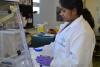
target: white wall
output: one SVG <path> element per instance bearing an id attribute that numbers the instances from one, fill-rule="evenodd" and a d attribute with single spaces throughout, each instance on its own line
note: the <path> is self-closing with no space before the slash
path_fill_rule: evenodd
<path id="1" fill-rule="evenodd" d="M 37 23 L 38 25 L 40 23 L 39 19 L 40 21 L 39 16 L 41 15 L 37 14 L 33 14 L 33 26 L 37 27 Z"/>
<path id="2" fill-rule="evenodd" d="M 56 5 L 57 1 L 55 0 L 40 0 L 40 23 L 47 22 L 48 22 L 49 27 L 53 27 L 57 24 L 56 19 Z"/>

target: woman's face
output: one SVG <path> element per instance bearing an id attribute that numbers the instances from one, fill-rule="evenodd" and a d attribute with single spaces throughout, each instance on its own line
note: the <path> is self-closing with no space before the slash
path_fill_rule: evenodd
<path id="1" fill-rule="evenodd" d="M 72 22 L 75 18 L 76 13 L 74 9 L 70 10 L 71 9 L 62 8 L 61 6 L 61 11 L 60 15 L 63 17 L 63 21 Z"/>

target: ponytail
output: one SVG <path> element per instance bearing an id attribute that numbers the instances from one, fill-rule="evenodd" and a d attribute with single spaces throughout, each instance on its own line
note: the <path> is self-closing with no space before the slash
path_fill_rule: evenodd
<path id="1" fill-rule="evenodd" d="M 87 8 L 84 8 L 83 11 L 83 13 L 82 13 L 85 20 L 88 22 L 92 29 L 94 29 L 95 26 L 93 17 L 90 12 Z"/>

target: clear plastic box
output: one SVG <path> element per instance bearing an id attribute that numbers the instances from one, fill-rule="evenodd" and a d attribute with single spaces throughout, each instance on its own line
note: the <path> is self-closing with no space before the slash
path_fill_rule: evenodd
<path id="1" fill-rule="evenodd" d="M 10 14 L 4 15 L 2 16 L 4 17 L 0 17 L 0 67 L 34 67 L 33 64 L 30 53 L 29 52 L 28 47 L 26 41 L 25 32 L 23 28 L 23 21 L 19 10 L 18 3 L 19 2 L 14 2 L 10 1 L 12 2 L 8 1 L 10 2 L 4 0 L 0 0 L 0 4 L 1 3 L 5 5 L 0 6 L 0 8 L 5 8 L 4 11 L 4 13 L 6 8 L 8 8 L 6 9 L 10 8 L 11 5 L 13 8 L 14 8 L 12 12 Z M 7 5 L 7 7 L 2 7 L 3 6 L 4 6 Z M 3 13 L 3 10 L 2 11 Z"/>

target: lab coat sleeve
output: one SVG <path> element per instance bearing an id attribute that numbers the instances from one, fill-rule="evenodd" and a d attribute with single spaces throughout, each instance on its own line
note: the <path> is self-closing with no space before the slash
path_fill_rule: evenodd
<path id="1" fill-rule="evenodd" d="M 53 54 L 54 42 L 52 42 L 48 45 L 46 45 L 41 48 L 43 48 L 42 55 L 45 55 L 53 57 Z"/>
<path id="2" fill-rule="evenodd" d="M 94 48 L 94 42 L 92 37 L 94 37 L 87 34 L 81 34 L 81 35 L 74 37 L 73 36 L 70 42 L 70 54 L 66 60 L 67 65 L 66 63 L 67 66 L 65 66 L 68 67 L 68 66 L 71 67 L 89 67 L 90 61 L 92 61 L 92 55 Z"/>

